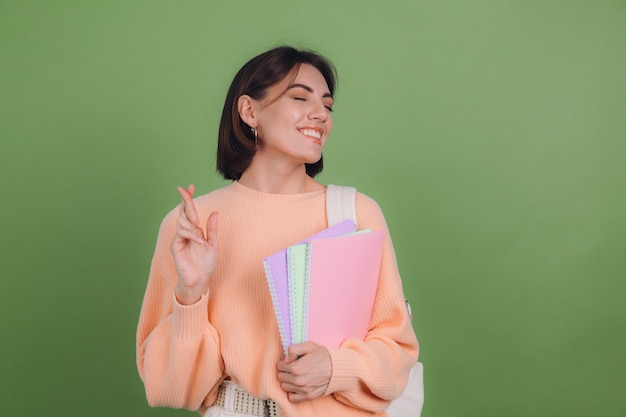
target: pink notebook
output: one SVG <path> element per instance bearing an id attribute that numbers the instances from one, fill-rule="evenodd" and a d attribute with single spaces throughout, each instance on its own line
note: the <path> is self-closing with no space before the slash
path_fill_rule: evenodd
<path id="1" fill-rule="evenodd" d="M 309 242 L 308 283 L 308 339 L 322 345 L 337 347 L 345 340 L 353 337 L 364 339 L 369 328 L 378 282 L 384 235 L 382 231 L 375 231 L 330 238 L 314 239 Z"/>

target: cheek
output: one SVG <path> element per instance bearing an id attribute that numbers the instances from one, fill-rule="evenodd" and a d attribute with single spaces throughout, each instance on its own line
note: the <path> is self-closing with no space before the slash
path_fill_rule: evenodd
<path id="1" fill-rule="evenodd" d="M 277 115 L 276 121 L 280 120 L 280 122 L 286 126 L 284 127 L 290 126 L 294 126 L 301 122 L 306 116 L 306 113 L 300 109 L 296 107 L 289 107 L 284 109 L 281 113 Z"/>
<path id="2" fill-rule="evenodd" d="M 327 120 L 326 123 L 327 136 L 330 135 L 331 132 L 333 127 L 333 122 L 332 115 L 329 115 Z"/>

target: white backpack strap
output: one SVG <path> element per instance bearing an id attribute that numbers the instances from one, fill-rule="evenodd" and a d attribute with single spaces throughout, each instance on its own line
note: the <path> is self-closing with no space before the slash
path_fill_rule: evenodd
<path id="1" fill-rule="evenodd" d="M 356 188 L 352 187 L 340 186 L 330 184 L 327 186 L 326 197 L 326 206 L 328 227 L 332 226 L 344 220 L 351 219 L 356 223 L 356 210 L 355 208 Z"/>

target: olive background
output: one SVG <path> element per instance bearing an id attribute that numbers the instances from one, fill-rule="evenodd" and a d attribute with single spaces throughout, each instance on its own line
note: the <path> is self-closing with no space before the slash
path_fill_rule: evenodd
<path id="1" fill-rule="evenodd" d="M 159 222 L 179 202 L 175 186 L 194 183 L 202 194 L 227 184 L 214 172 L 217 129 L 226 90 L 236 71 L 251 57 L 280 43 L 315 49 L 333 61 L 339 73 L 333 132 L 324 151 L 326 167 L 319 181 L 354 186 L 379 201 L 390 227 L 407 298 L 411 301 L 425 370 L 426 399 L 422 416 L 623 416 L 626 327 L 626 136 L 626 1 L 503 0 L 319 1 L 116 0 L 100 1 L 0 0 L 0 258 L 2 269 L 0 284 L 0 404 L 6 416 L 191 416 L 194 412 L 148 408 L 135 363 L 135 330 Z"/>

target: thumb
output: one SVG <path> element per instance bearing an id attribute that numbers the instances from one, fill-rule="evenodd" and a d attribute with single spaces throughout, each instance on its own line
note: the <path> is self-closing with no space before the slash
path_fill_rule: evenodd
<path id="1" fill-rule="evenodd" d="M 206 233 L 207 241 L 212 247 L 217 247 L 217 238 L 218 216 L 218 212 L 212 212 L 207 220 Z"/>
<path id="2" fill-rule="evenodd" d="M 305 355 L 313 351 L 315 344 L 309 341 L 302 343 L 293 345 L 289 347 L 288 351 L 288 355 L 285 362 L 290 362 L 296 360 Z"/>

